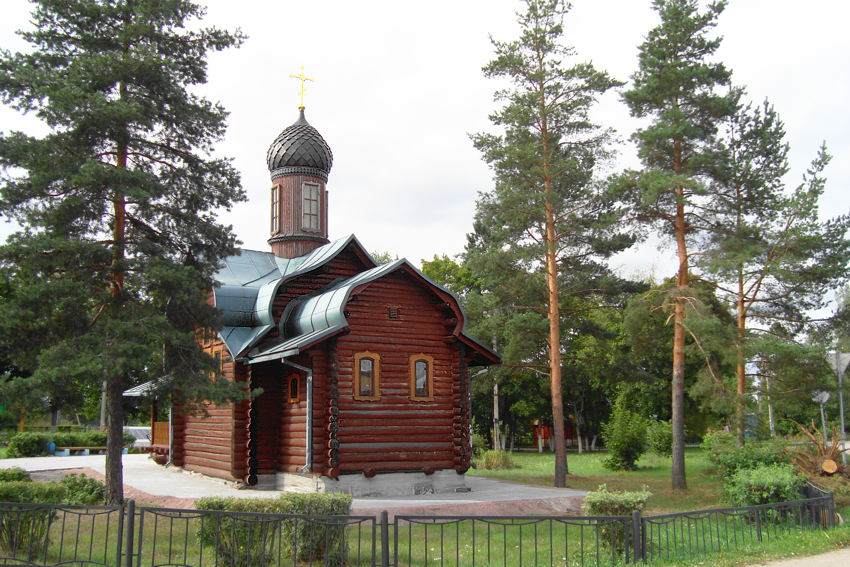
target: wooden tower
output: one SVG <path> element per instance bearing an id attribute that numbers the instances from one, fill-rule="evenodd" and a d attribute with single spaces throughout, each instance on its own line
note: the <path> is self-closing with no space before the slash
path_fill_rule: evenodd
<path id="1" fill-rule="evenodd" d="M 302 105 L 299 118 L 295 123 L 284 129 L 272 143 L 267 153 L 267 162 L 272 182 L 271 193 L 271 220 L 269 244 L 275 257 L 292 258 L 303 256 L 328 242 L 327 207 L 327 193 L 326 186 L 333 159 L 331 149 L 317 130 L 307 122 Z"/>

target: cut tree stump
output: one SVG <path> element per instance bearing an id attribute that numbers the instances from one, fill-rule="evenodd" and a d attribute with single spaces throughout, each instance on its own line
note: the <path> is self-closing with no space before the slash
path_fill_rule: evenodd
<path id="1" fill-rule="evenodd" d="M 821 463 L 821 468 L 826 474 L 831 475 L 835 473 L 838 469 L 838 465 L 834 460 L 830 459 L 826 459 Z"/>

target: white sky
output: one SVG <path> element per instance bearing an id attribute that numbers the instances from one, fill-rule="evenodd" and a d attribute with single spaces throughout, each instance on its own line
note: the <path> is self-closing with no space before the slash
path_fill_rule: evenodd
<path id="1" fill-rule="evenodd" d="M 493 57 L 488 33 L 503 41 L 518 37 L 515 13 L 521 4 L 513 0 L 431 0 L 425 3 L 400 0 L 210 0 L 204 25 L 240 29 L 250 37 L 241 48 L 210 55 L 209 82 L 201 91 L 230 110 L 228 134 L 219 147 L 219 155 L 233 157 L 249 199 L 222 216 L 248 248 L 267 250 L 269 181 L 264 155 L 277 133 L 297 119 L 298 81 L 288 78 L 302 66 L 311 78 L 305 100 L 307 120 L 320 131 L 335 153 L 329 183 L 331 240 L 354 232 L 368 250 L 406 257 L 415 264 L 436 254 L 460 254 L 470 231 L 477 192 L 491 188 L 490 173 L 469 140 L 468 134 L 488 129 L 495 82 L 485 79 L 479 69 Z M 850 183 L 850 39 L 850 3 L 836 0 L 733 0 L 722 16 L 717 30 L 725 39 L 717 57 L 733 69 L 735 83 L 746 85 L 753 101 L 770 97 L 785 123 L 792 149 L 791 186 L 796 184 L 823 139 L 835 157 L 827 172 L 830 183 L 820 211 L 827 217 L 848 212 L 847 188 Z M 636 69 L 637 46 L 657 21 L 649 0 L 575 0 L 565 26 L 567 43 L 576 47 L 579 60 L 590 60 L 623 81 Z M 660 252 L 652 244 L 615 257 L 612 264 L 626 275 L 651 273 L 663 278 L 673 273 L 668 252 Z M 13 32 L 27 25 L 28 1 L 3 0 L 0 46 L 14 50 L 25 48 Z M 599 120 L 617 129 L 625 141 L 636 124 L 614 93 L 598 109 Z M 0 131 L 39 129 L 6 108 L 0 108 Z M 622 146 L 617 168 L 637 165 L 629 142 Z"/>

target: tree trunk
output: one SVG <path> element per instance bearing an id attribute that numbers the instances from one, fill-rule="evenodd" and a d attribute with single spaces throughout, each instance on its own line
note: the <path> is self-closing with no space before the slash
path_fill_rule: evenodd
<path id="1" fill-rule="evenodd" d="M 675 233 L 679 263 L 674 311 L 674 327 L 673 350 L 671 422 L 672 426 L 672 489 L 687 489 L 684 453 L 684 385 L 685 377 L 685 342 L 686 336 L 684 324 L 685 314 L 685 295 L 688 285 L 688 262 L 684 205 L 684 189 L 680 184 L 676 189 L 677 198 L 675 224 Z M 680 143 L 676 139 L 677 155 L 677 162 L 680 161 Z"/>
<path id="2" fill-rule="evenodd" d="M 123 385 L 122 375 L 116 375 L 109 380 L 107 388 L 108 408 L 107 443 L 105 471 L 106 483 L 106 492 L 105 499 L 107 505 L 119 505 L 123 503 L 123 477 L 122 462 L 123 440 L 123 409 L 122 405 Z"/>
<path id="3" fill-rule="evenodd" d="M 744 345 L 745 338 L 746 314 L 744 300 L 743 275 L 739 270 L 739 287 L 737 303 L 736 336 L 736 347 L 737 407 L 737 446 L 744 446 L 745 434 L 746 404 L 745 396 L 746 378 L 746 361 Z"/>
<path id="4" fill-rule="evenodd" d="M 548 299 L 549 337 L 548 341 L 549 351 L 550 385 L 553 421 L 553 433 L 555 440 L 555 470 L 554 487 L 565 487 L 568 468 L 566 453 L 561 375 L 560 332 L 559 296 L 558 291 L 554 213 L 551 200 L 547 199 L 546 206 L 546 256 Z M 545 183 L 547 190 L 547 195 L 551 195 L 551 181 L 547 176 Z"/>
<path id="5" fill-rule="evenodd" d="M 500 450 L 502 447 L 500 442 L 499 394 L 498 382 L 494 377 L 493 390 L 493 446 L 494 450 Z"/>
<path id="6" fill-rule="evenodd" d="M 107 505 L 119 505 L 123 503 L 123 474 L 121 457 L 123 446 L 123 412 L 122 401 L 124 380 L 121 371 L 114 373 L 108 380 L 106 393 L 108 421 L 107 430 L 107 444 L 105 469 L 106 475 L 106 490 L 105 499 Z M 125 298 L 125 247 L 126 201 L 123 193 L 116 188 L 112 198 L 114 219 L 113 225 L 112 263 L 109 286 L 112 303 L 110 307 L 115 314 L 124 309 Z M 125 130 L 116 145 L 117 168 L 127 169 L 128 134 Z M 126 96 L 126 85 L 119 83 L 119 94 L 122 99 Z"/>

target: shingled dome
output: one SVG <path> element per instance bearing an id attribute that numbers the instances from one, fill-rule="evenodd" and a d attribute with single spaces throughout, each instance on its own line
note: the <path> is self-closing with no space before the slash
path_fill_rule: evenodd
<path id="1" fill-rule="evenodd" d="M 299 119 L 281 132 L 270 146 L 267 153 L 267 161 L 272 180 L 280 175 L 293 174 L 303 174 L 316 176 L 327 182 L 329 172 L 332 165 L 333 156 L 330 148 L 319 132 L 306 121 L 303 108 L 301 108 Z"/>

